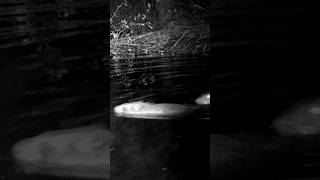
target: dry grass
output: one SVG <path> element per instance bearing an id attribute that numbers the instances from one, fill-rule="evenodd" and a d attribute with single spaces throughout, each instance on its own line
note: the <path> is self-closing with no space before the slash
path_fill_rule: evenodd
<path id="1" fill-rule="evenodd" d="M 209 32 L 210 34 L 209 26 L 205 24 L 197 24 L 197 25 L 177 23 L 178 22 L 171 22 L 166 28 L 159 31 L 151 32 L 146 34 L 113 39 L 111 41 L 110 47 L 110 51 L 111 55 L 119 58 L 123 58 L 134 57 L 137 55 L 148 55 L 152 54 L 155 55 L 168 54 L 166 53 L 182 55 L 183 54 L 203 54 L 209 51 L 208 45 L 209 41 Z"/>

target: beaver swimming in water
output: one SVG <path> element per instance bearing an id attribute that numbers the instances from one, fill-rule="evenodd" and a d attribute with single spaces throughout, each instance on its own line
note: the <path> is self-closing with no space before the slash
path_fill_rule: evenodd
<path id="1" fill-rule="evenodd" d="M 153 103 L 140 101 L 135 101 L 137 102 L 131 102 L 122 104 L 115 107 L 114 106 L 114 111 L 117 117 L 123 117 L 140 118 L 149 119 L 170 119 L 187 115 L 193 112 L 199 108 L 193 106 L 170 103 L 161 103 L 157 104 Z"/>
<path id="2" fill-rule="evenodd" d="M 206 93 L 204 94 L 203 94 L 195 100 L 196 103 L 200 105 L 210 105 L 210 93 Z"/>
<path id="3" fill-rule="evenodd" d="M 289 106 L 288 110 L 287 110 L 274 120 L 272 126 L 278 133 L 285 135 L 295 136 L 308 135 L 315 135 L 320 134 L 320 99 L 313 97 L 309 97 L 293 104 Z"/>
<path id="4" fill-rule="evenodd" d="M 17 166 L 17 170 L 27 174 L 44 174 L 56 176 L 90 178 L 99 178 L 106 179 L 110 178 L 110 147 L 113 136 L 110 131 L 96 125 L 91 126 L 69 129 L 52 131 L 46 132 L 37 136 L 25 139 L 15 144 L 12 149 L 12 154 Z"/>
<path id="5" fill-rule="evenodd" d="M 211 177 L 215 179 L 233 179 L 237 178 L 250 179 L 276 179 L 272 176 L 284 176 L 295 177 L 297 173 L 300 177 L 303 172 L 303 180 L 305 176 L 314 176 L 315 173 L 318 179 L 318 173 L 320 153 L 320 99 L 314 96 L 297 102 L 292 102 L 287 106 L 286 110 L 281 113 L 272 121 L 272 125 L 269 127 L 271 131 L 263 132 L 248 132 L 250 133 L 241 132 L 230 134 L 211 134 Z"/>
<path id="6" fill-rule="evenodd" d="M 121 117 L 141 118 L 148 119 L 170 119 L 185 116 L 190 114 L 199 109 L 199 107 L 190 105 L 186 105 L 171 103 L 157 103 L 159 104 L 154 103 L 139 101 L 134 101 L 136 102 L 131 102 L 122 104 L 114 107 L 114 111 L 116 116 Z M 210 93 L 205 93 L 196 99 L 195 102 L 200 105 L 210 105 Z"/>

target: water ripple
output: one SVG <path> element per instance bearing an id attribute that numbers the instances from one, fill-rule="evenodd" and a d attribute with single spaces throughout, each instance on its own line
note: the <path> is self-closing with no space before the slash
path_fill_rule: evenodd
<path id="1" fill-rule="evenodd" d="M 210 77 L 208 67 L 209 57 L 193 56 L 181 56 L 179 57 L 140 58 L 138 59 L 116 60 L 110 60 L 111 97 L 111 107 L 122 103 L 142 100 L 157 103 L 169 103 L 190 104 L 196 106 L 194 100 L 203 93 L 210 91 Z M 209 107 L 205 108 L 201 107 L 200 112 L 197 118 L 204 119 L 209 119 L 210 114 Z"/>

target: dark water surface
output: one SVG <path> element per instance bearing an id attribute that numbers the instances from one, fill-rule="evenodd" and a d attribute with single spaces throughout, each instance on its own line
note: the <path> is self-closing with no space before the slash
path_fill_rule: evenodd
<path id="1" fill-rule="evenodd" d="M 72 59 L 57 57 L 54 52 L 50 52 L 50 50 L 59 48 L 47 47 L 42 54 L 34 50 L 37 46 L 29 49 L 33 54 L 28 58 L 20 56 L 29 53 L 24 49 L 15 49 L 16 54 L 9 53 L 8 57 L 1 69 L 1 108 L 0 157 L 0 173 L 2 179 L 67 179 L 57 177 L 41 175 L 25 175 L 17 171 L 11 152 L 12 146 L 17 142 L 26 138 L 32 137 L 51 130 L 68 129 L 95 124 L 106 126 L 107 113 L 106 110 L 106 93 L 105 80 L 106 75 L 102 60 L 101 54 L 97 53 L 93 56 L 80 56 Z M 53 62 L 60 63 L 59 67 L 54 66 Z M 53 64 L 44 64 L 51 60 Z M 66 178 L 69 179 L 81 179 L 79 178 Z M 67 56 L 63 52 L 62 57 Z M 58 71 L 63 71 L 60 75 Z M 69 44 L 73 44 L 72 40 Z"/>
<path id="2" fill-rule="evenodd" d="M 106 30 L 106 11 L 109 1 L 100 0 L 88 1 L 82 0 L 60 1 L 44 0 L 40 1 L 34 0 L 26 1 L 10 0 L 0 2 L 1 25 L 0 66 L 0 179 L 11 180 L 28 179 L 32 180 L 49 179 L 81 179 L 79 178 L 63 178 L 46 175 L 26 175 L 19 172 L 11 153 L 11 149 L 14 144 L 22 140 L 51 130 L 70 129 L 77 127 L 98 124 L 105 127 L 107 118 L 106 107 L 106 89 L 105 85 L 106 77 L 105 67 L 102 60 L 104 55 Z"/>
<path id="3" fill-rule="evenodd" d="M 198 152 L 206 153 L 206 149 L 209 156 L 209 138 L 208 133 L 205 129 L 210 119 L 210 106 L 200 106 L 195 103 L 195 99 L 202 94 L 210 91 L 209 78 L 210 80 L 208 65 L 209 57 L 193 56 L 178 57 L 168 56 L 169 57 L 146 58 L 119 60 L 111 60 L 110 67 L 110 86 L 111 90 L 110 95 L 111 102 L 110 107 L 111 112 L 114 106 L 127 102 L 138 101 L 144 101 L 156 103 L 173 103 L 189 105 L 199 109 L 200 110 L 185 117 L 177 118 L 170 120 L 144 119 L 125 118 L 117 117 L 112 112 L 110 116 L 111 128 L 116 136 L 116 141 L 111 152 L 111 177 L 120 180 L 132 179 L 143 180 L 171 180 L 184 179 L 188 177 L 207 177 L 207 171 L 198 167 L 204 162 L 209 162 L 209 159 L 204 159 L 199 156 Z"/>
<path id="4" fill-rule="evenodd" d="M 272 123 L 282 114 L 286 114 L 291 117 L 288 121 L 295 121 L 296 118 L 307 122 L 309 118 L 297 115 L 287 110 L 294 105 L 297 105 L 302 100 L 308 97 L 310 101 L 316 101 L 319 96 L 320 86 L 316 83 L 319 76 L 319 70 L 315 64 L 301 63 L 279 63 L 275 64 L 258 62 L 260 63 L 242 64 L 229 64 L 225 66 L 219 66 L 213 74 L 211 83 L 214 95 L 214 109 L 212 112 L 214 121 L 211 127 L 211 176 L 215 179 L 274 179 L 278 180 L 289 179 L 319 179 L 319 135 L 310 136 L 298 135 L 296 137 L 288 136 L 278 131 L 277 133 L 273 128 Z M 310 125 L 312 127 L 318 127 L 318 124 Z M 292 127 L 287 124 L 288 128 Z"/>
<path id="5" fill-rule="evenodd" d="M 209 120 L 210 115 L 209 110 L 209 106 L 202 107 L 195 104 L 195 99 L 202 94 L 210 91 L 210 78 L 208 66 L 209 61 L 209 57 L 194 56 L 176 57 L 166 57 L 133 59 L 115 60 L 111 60 L 110 65 L 110 82 L 111 93 L 110 97 L 111 107 L 127 102 L 138 101 L 140 100 L 157 103 L 174 103 L 198 106 L 203 111 L 196 116 L 196 119 L 203 120 Z"/>

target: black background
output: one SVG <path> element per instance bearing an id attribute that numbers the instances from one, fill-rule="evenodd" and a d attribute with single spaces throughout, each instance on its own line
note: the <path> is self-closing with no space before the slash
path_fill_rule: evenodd
<path id="1" fill-rule="evenodd" d="M 203 138 L 207 133 L 258 132 L 265 131 L 275 117 L 290 103 L 308 96 L 319 94 L 318 46 L 318 10 L 315 1 L 279 0 L 243 0 L 239 1 L 223 0 L 211 0 L 210 11 L 211 35 L 211 59 L 210 63 L 211 75 L 211 89 L 212 97 L 210 126 L 203 124 L 193 124 L 199 131 L 190 132 L 190 137 L 202 136 L 201 140 L 192 143 L 185 142 L 191 146 L 197 145 L 190 159 L 189 173 L 198 179 L 206 179 L 209 172 L 209 138 Z M 68 39 L 65 35 L 58 38 L 51 34 L 33 34 L 37 40 L 26 45 L 21 46 L 15 42 L 21 38 L 7 27 L 12 27 L 9 14 L 8 16 L 2 8 L 1 15 L 1 28 L 3 33 L 0 37 L 1 41 L 1 68 L 1 132 L 11 128 L 20 122 L 6 121 L 15 113 L 17 108 L 23 106 L 21 100 L 25 98 L 23 92 L 30 87 L 46 86 L 49 80 L 40 74 L 28 76 L 16 68 L 30 63 L 30 59 L 20 58 L 31 52 L 36 55 L 37 44 L 47 43 L 52 47 L 62 49 L 64 54 L 68 48 L 82 52 L 91 58 L 96 59 L 90 55 L 92 51 L 88 49 L 88 41 L 92 41 L 92 46 L 97 55 L 96 61 L 100 61 L 108 50 L 108 46 L 105 42 L 108 26 L 107 22 L 109 13 L 105 11 L 107 7 L 105 1 L 100 1 L 104 6 L 85 7 L 80 16 L 85 19 L 74 31 L 80 31 L 86 24 L 94 19 L 104 20 L 106 23 L 93 24 L 89 32 L 85 36 L 81 35 Z M 92 83 L 102 87 L 101 93 L 108 92 L 108 81 L 103 80 L 109 72 L 102 71 L 94 71 L 88 70 L 86 74 L 79 70 L 79 72 L 69 74 L 73 81 L 82 84 L 82 80 L 88 78 Z M 231 73 L 230 77 L 220 79 L 218 83 L 227 85 L 231 82 L 241 82 L 236 88 L 225 86 L 217 86 L 216 76 L 222 73 Z M 1 134 L 1 138 L 5 138 L 17 133 L 10 131 L 11 133 Z M 32 19 L 41 19 L 40 17 L 51 17 L 46 15 L 40 15 Z M 32 131 L 41 129 L 40 126 L 29 129 Z M 48 18 L 44 22 L 52 22 L 52 19 Z M 233 75 L 234 72 L 241 72 L 240 75 Z M 58 34 L 57 30 L 53 30 L 53 34 Z M 37 23 L 32 27 L 37 29 Z M 56 27 L 54 23 L 49 27 Z M 98 7 L 103 9 L 97 12 Z M 74 61 L 73 65 L 79 63 Z M 32 63 L 38 60 L 31 60 Z M 95 79 L 100 79 L 97 83 Z"/>

